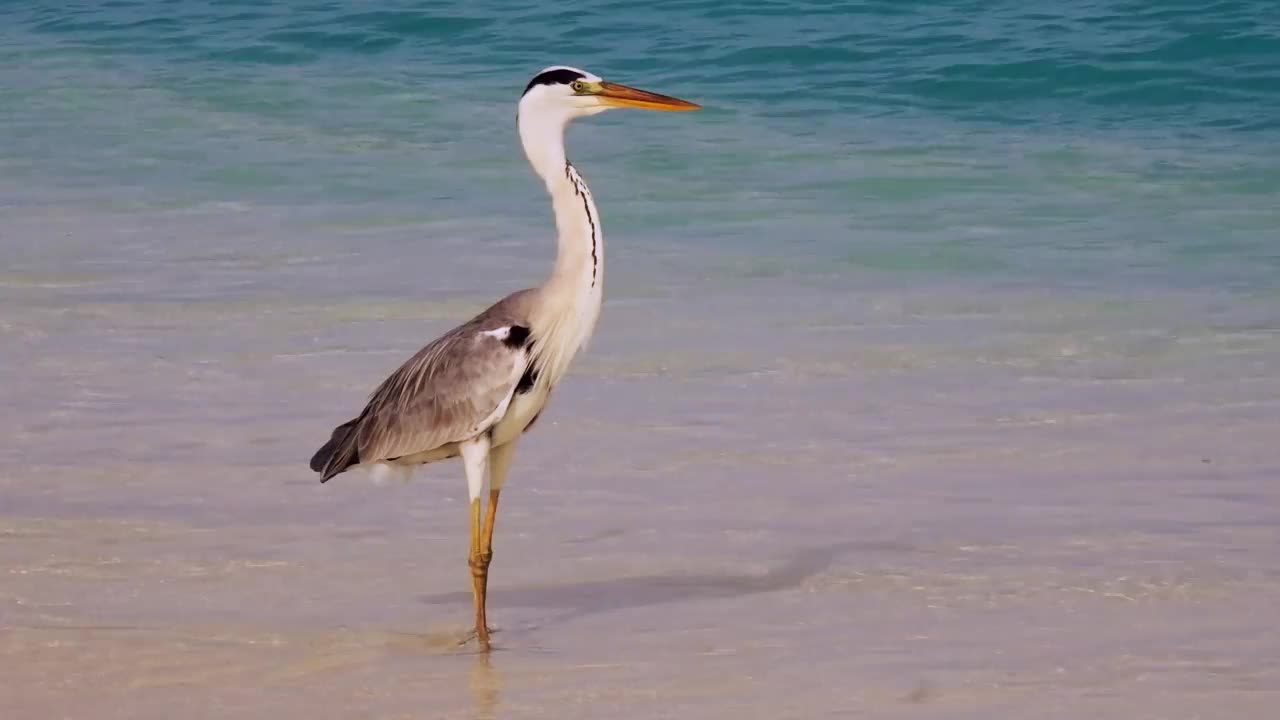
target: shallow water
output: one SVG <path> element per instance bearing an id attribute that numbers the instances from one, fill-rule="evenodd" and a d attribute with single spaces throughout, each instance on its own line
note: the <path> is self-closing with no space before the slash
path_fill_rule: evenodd
<path id="1" fill-rule="evenodd" d="M 372 14 L 346 3 L 236 6 L 209 11 L 200 3 L 119 2 L 82 9 L 36 3 L 0 7 L 0 129 L 8 139 L 0 170 L 0 659 L 0 700 L 14 717 L 393 717 L 965 717 L 1268 718 L 1280 698 L 1278 421 L 1280 417 L 1280 287 L 1276 282 L 1276 21 L 1263 2 L 1160 9 L 1140 3 L 1089 3 L 1074 11 L 940 2 L 916 11 L 881 4 L 673 3 L 660 20 L 615 4 L 454 11 L 394 5 Z M 356 473 L 320 486 L 304 465 L 312 450 L 408 353 L 505 292 L 538 282 L 550 262 L 550 215 L 514 144 L 513 95 L 534 70 L 557 61 L 707 103 L 706 112 L 675 118 L 620 114 L 575 128 L 570 145 L 603 210 L 610 245 L 607 302 L 598 335 L 521 449 L 499 522 L 491 593 L 497 650 L 487 659 L 455 646 L 469 622 L 464 483 L 457 465 L 432 466 L 413 485 L 373 485 Z"/>
<path id="2" fill-rule="evenodd" d="M 356 474 L 319 486 L 302 464 L 316 437 L 421 339 L 472 308 L 427 302 L 73 302 L 66 287 L 22 289 L 28 306 L 6 329 L 27 339 L 2 351 L 5 368 L 21 368 L 22 384 L 6 384 L 6 451 L 0 543 L 7 690 L 24 716 L 163 717 L 179 706 L 199 716 L 374 713 L 394 717 L 803 717 L 847 714 L 1195 717 L 1265 717 L 1280 694 L 1273 612 L 1280 595 L 1274 556 L 1279 509 L 1273 441 L 1278 401 L 1272 307 L 1189 294 L 1128 300 L 955 288 L 930 292 L 791 287 L 790 279 L 760 278 L 701 292 L 701 311 L 682 310 L 686 292 L 618 293 L 596 346 L 560 391 L 548 419 L 525 442 L 501 515 L 491 595 L 499 649 L 486 661 L 454 646 L 470 617 L 464 565 L 465 491 L 458 466 L 433 466 L 416 484 L 375 486 Z"/>

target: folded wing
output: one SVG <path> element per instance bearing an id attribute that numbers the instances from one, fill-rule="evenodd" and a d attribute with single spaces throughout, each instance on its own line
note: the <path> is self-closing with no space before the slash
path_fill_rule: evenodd
<path id="1" fill-rule="evenodd" d="M 321 473 L 323 482 L 355 464 L 381 462 L 429 451 L 478 436 L 502 418 L 528 365 L 529 329 L 512 319 L 490 311 L 444 335 L 415 354 L 377 388 L 359 417 L 336 428 L 330 440 L 312 457 L 311 468 Z"/>

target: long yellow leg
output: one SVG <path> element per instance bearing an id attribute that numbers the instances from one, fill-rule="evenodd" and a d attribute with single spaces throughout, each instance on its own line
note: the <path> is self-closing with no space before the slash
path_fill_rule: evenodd
<path id="1" fill-rule="evenodd" d="M 487 652 L 490 648 L 490 630 L 487 624 L 486 611 L 488 571 L 493 556 L 493 538 L 500 495 L 512 457 L 514 442 L 495 448 L 489 448 L 486 444 L 463 447 L 464 458 L 467 462 L 469 490 L 475 499 L 471 502 L 471 546 L 469 563 L 472 574 L 475 611 L 475 635 L 482 649 Z M 486 468 L 489 473 L 490 484 L 489 501 L 486 517 L 481 521 L 482 512 L 479 491 L 482 486 L 477 479 L 483 478 Z"/>
<path id="2" fill-rule="evenodd" d="M 489 494 L 489 503 L 485 523 L 480 525 L 480 499 L 472 502 L 472 551 L 470 563 L 472 571 L 476 618 L 475 632 L 483 650 L 489 648 L 489 631 L 486 615 L 488 569 L 492 559 L 492 543 L 500 490 L 491 490 Z"/>
<path id="3" fill-rule="evenodd" d="M 482 515 L 481 500 L 477 498 L 471 502 L 471 543 L 469 561 L 472 576 L 475 617 L 475 633 L 482 650 L 489 650 L 489 632 L 486 622 L 487 571 L 491 553 L 485 553 L 482 549 L 482 537 L 488 537 L 482 523 Z"/>
<path id="4" fill-rule="evenodd" d="M 482 535 L 480 549 L 480 555 L 485 572 L 482 577 L 482 599 L 487 595 L 487 588 L 488 568 L 493 556 L 493 540 L 500 490 L 491 490 L 489 494 L 489 501 L 486 519 Z"/>

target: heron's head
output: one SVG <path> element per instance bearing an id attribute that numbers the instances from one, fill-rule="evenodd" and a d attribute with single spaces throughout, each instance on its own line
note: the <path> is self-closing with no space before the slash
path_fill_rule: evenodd
<path id="1" fill-rule="evenodd" d="M 664 111 L 686 111 L 699 109 L 699 105 L 675 98 L 605 81 L 600 77 L 579 69 L 563 66 L 554 66 L 545 69 L 533 77 L 527 86 L 519 103 L 519 114 L 522 118 L 534 116 L 562 126 L 577 118 L 593 115 L 613 108 L 626 107 Z"/>

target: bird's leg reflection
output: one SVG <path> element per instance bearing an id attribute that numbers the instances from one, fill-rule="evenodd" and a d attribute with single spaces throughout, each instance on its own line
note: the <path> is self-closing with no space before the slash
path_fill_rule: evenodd
<path id="1" fill-rule="evenodd" d="M 494 720 L 500 699 L 501 678 L 499 673 L 493 668 L 490 653 L 483 652 L 475 655 L 475 659 L 470 676 L 470 687 L 474 708 L 474 717 L 478 720 Z"/>

